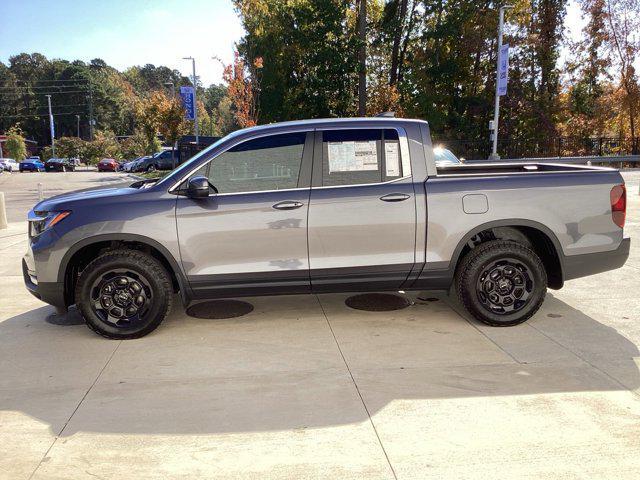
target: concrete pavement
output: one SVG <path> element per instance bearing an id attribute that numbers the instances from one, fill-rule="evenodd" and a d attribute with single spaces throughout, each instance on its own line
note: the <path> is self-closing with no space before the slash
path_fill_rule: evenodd
<path id="1" fill-rule="evenodd" d="M 447 297 L 428 293 L 405 310 L 390 312 L 360 312 L 344 306 L 345 295 L 271 297 L 248 299 L 256 308 L 247 316 L 225 320 L 204 320 L 187 317 L 177 300 L 173 313 L 157 331 L 143 339 L 121 342 L 102 339 L 83 326 L 57 326 L 44 321 L 54 311 L 25 292 L 18 263 L 26 243 L 24 222 L 15 220 L 0 236 L 0 478 L 236 478 L 240 479 L 359 478 L 439 479 L 532 478 L 637 478 L 640 467 L 640 247 L 633 241 L 630 262 L 622 269 L 570 282 L 561 291 L 550 291 L 542 310 L 526 324 L 511 328 L 490 328 L 462 316 L 458 305 Z M 632 237 L 640 238 L 638 174 L 626 174 L 629 196 L 627 230 Z M 72 179 L 86 186 L 120 180 L 120 175 L 80 173 Z M 66 180 L 52 178 L 52 188 L 66 189 Z M 34 199 L 17 195 L 21 209 Z M 9 188 L 2 177 L 1 191 Z"/>

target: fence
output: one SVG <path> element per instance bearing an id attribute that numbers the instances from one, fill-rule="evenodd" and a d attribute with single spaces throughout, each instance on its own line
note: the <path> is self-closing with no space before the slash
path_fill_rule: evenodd
<path id="1" fill-rule="evenodd" d="M 506 138 L 498 140 L 498 151 L 501 157 L 506 158 L 547 157 L 607 156 L 624 155 L 640 155 L 640 138 L 632 138 L 623 139 L 616 137 L 555 137 L 543 140 Z M 489 140 L 478 140 L 448 139 L 434 135 L 434 144 L 443 145 L 460 157 L 471 160 L 488 158 L 491 147 Z"/>

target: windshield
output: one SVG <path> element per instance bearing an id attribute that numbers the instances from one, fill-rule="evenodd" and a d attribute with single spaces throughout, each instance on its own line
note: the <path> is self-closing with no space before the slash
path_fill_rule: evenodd
<path id="1" fill-rule="evenodd" d="M 160 180 L 158 184 L 164 183 L 171 179 L 168 183 L 175 181 L 191 169 L 195 163 L 197 163 L 203 157 L 208 155 L 211 151 L 239 134 L 243 130 L 238 130 L 231 133 L 226 136 L 221 138 L 208 147 L 196 154 L 177 168 L 169 175 Z"/>
<path id="2" fill-rule="evenodd" d="M 445 163 L 460 164 L 461 162 L 451 151 L 445 148 L 441 147 L 435 147 L 433 150 L 436 163 Z"/>

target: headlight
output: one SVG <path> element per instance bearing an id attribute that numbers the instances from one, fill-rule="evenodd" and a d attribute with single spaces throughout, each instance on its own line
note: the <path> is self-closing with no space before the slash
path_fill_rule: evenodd
<path id="1" fill-rule="evenodd" d="M 69 211 L 62 211 L 58 212 L 36 212 L 36 216 L 29 219 L 29 237 L 32 238 L 39 235 L 59 222 L 72 213 Z"/>

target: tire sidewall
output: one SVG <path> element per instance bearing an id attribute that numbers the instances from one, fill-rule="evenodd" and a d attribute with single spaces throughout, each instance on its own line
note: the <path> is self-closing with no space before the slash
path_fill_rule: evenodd
<path id="1" fill-rule="evenodd" d="M 93 269 L 81 278 L 81 284 L 79 284 L 79 298 L 77 294 L 78 307 L 87 323 L 93 329 L 104 335 L 112 337 L 139 337 L 155 329 L 163 319 L 166 313 L 168 301 L 163 285 L 163 279 L 158 278 L 154 273 L 137 262 L 123 259 L 114 258 Z M 127 269 L 145 278 L 151 288 L 152 292 L 150 303 L 150 308 L 144 320 L 131 327 L 117 327 L 102 320 L 92 309 L 91 288 L 94 282 L 108 272 L 115 269 Z"/>

